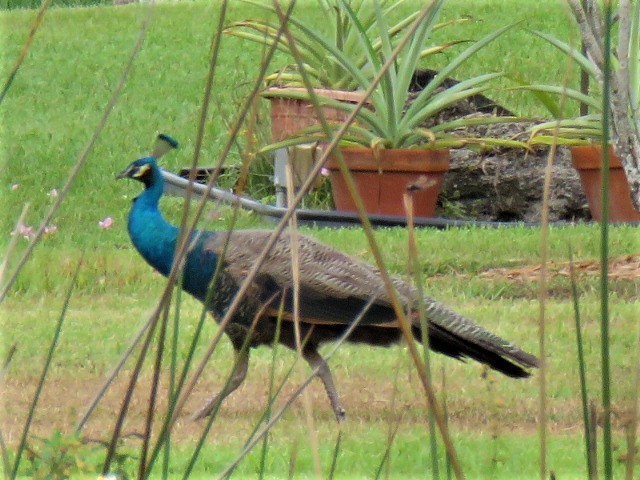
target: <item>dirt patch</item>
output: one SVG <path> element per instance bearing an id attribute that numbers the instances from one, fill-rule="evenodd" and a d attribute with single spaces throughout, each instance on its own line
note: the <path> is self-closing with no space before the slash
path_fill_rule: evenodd
<path id="1" fill-rule="evenodd" d="M 536 264 L 512 268 L 496 268 L 488 270 L 480 274 L 480 277 L 494 280 L 497 279 L 505 279 L 513 281 L 530 282 L 539 281 L 543 269 L 541 264 Z M 609 259 L 608 268 L 608 277 L 612 280 L 633 280 L 640 279 L 640 254 L 632 254 Z M 600 261 L 596 260 L 586 261 L 573 262 L 573 270 L 577 276 L 595 276 L 600 275 L 601 271 Z M 571 262 L 549 262 L 547 265 L 547 275 L 551 277 L 571 277 Z"/>
<path id="2" fill-rule="evenodd" d="M 368 423 L 385 424 L 399 419 L 410 428 L 427 428 L 424 395 L 417 381 L 402 385 L 394 396 L 393 385 L 373 383 L 364 376 L 353 375 L 348 378 L 338 379 L 340 392 L 347 412 L 347 422 L 353 426 L 361 426 Z M 465 386 L 452 387 L 447 402 L 451 426 L 455 430 L 472 431 L 476 433 L 515 432 L 532 435 L 537 429 L 537 400 L 533 398 L 507 398 L 503 395 L 467 395 Z M 31 434 L 46 438 L 56 431 L 71 434 L 101 384 L 101 380 L 89 379 L 56 379 L 45 386 L 32 426 Z M 252 381 L 248 381 L 224 403 L 215 425 L 210 434 L 210 440 L 226 443 L 227 439 L 249 434 L 264 408 L 267 400 L 267 383 L 256 381 L 260 377 L 258 372 L 254 372 Z M 4 385 L 3 400 L 2 430 L 7 445 L 14 446 L 18 442 L 35 388 L 35 379 L 27 381 L 8 380 Z M 83 437 L 105 441 L 110 437 L 127 387 L 124 377 L 113 385 L 94 413 L 83 432 Z M 194 441 L 200 434 L 204 423 L 191 421 L 190 417 L 220 385 L 212 382 L 201 382 L 188 402 L 173 432 L 175 442 Z M 558 432 L 577 431 L 581 429 L 580 409 L 576 401 L 549 399 L 551 429 Z M 123 432 L 130 435 L 142 432 L 148 403 L 149 380 L 143 378 L 133 397 Z M 318 425 L 333 429 L 337 425 L 320 382 L 315 381 L 308 389 Z M 282 419 L 283 424 L 302 422 L 302 403 L 299 399 Z M 162 384 L 155 412 L 161 418 L 167 407 L 167 387 Z M 278 408 L 296 389 L 292 383 L 285 388 L 280 400 L 276 402 Z M 519 389 L 515 395 L 521 397 Z"/>

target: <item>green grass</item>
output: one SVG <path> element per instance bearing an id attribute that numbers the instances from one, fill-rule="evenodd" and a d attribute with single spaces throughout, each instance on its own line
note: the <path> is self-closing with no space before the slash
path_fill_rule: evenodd
<path id="1" fill-rule="evenodd" d="M 516 228 L 496 230 L 471 229 L 443 231 L 423 230 L 419 231 L 420 261 L 428 274 L 427 291 L 492 330 L 535 352 L 538 308 L 536 284 L 478 278 L 478 274 L 491 267 L 528 265 L 537 262 L 537 229 Z M 349 465 L 340 478 L 368 476 L 381 460 L 388 423 L 401 412 L 404 420 L 392 454 L 392 476 L 417 476 L 429 467 L 423 394 L 404 348 L 378 349 L 347 345 L 330 362 L 349 415 L 344 444 L 338 465 Z M 48 411 L 57 391 L 84 381 L 95 390 L 158 300 L 163 283 L 129 248 L 112 251 L 104 265 L 90 254 L 81 274 L 80 294 L 73 298 L 52 368 L 43 408 Z M 494 373 L 485 379 L 482 368 L 472 363 L 460 363 L 438 355 L 432 358 L 437 384 L 446 369 L 447 397 L 455 441 L 469 479 L 492 474 L 495 478 L 530 478 L 535 472 L 537 385 L 535 379 L 515 383 Z M 569 286 L 567 278 L 551 281 L 553 293 L 547 309 L 548 390 L 551 421 L 550 468 L 565 478 L 580 478 L 583 467 L 576 357 Z M 9 376 L 9 387 L 23 385 L 26 389 L 38 375 L 46 343 L 61 307 L 62 287 L 20 290 L 3 304 L 4 350 L 15 342 L 19 346 Z M 214 448 L 208 446 L 197 465 L 194 478 L 220 470 L 236 456 L 267 398 L 262 379 L 267 378 L 271 365 L 271 351 L 264 348 L 254 351 L 246 386 L 227 400 L 210 436 Z M 612 364 L 614 368 L 614 406 L 617 412 L 626 409 L 633 392 L 634 349 L 636 344 L 638 284 L 618 281 L 612 283 Z M 313 472 L 300 403 L 272 433 L 273 447 L 266 471 L 275 476 L 282 471 L 295 440 L 300 442 L 296 476 L 308 476 Z M 580 283 L 590 397 L 597 401 L 599 368 L 598 291 L 595 279 L 582 278 Z M 552 261 L 565 261 L 570 242 L 579 259 L 597 258 L 597 226 L 552 229 L 550 239 Z M 320 385 L 315 381 L 312 388 L 323 461 L 326 468 L 337 429 Z M 357 230 L 313 230 L 309 233 L 350 253 L 368 259 L 362 233 Z M 218 389 L 231 366 L 231 346 L 224 340 L 210 362 L 200 396 Z M 391 271 L 404 272 L 404 232 L 398 228 L 377 232 L 389 255 Z M 199 303 L 186 298 L 182 306 L 180 358 L 184 355 L 200 311 Z M 625 227 L 612 229 L 612 255 L 637 251 L 637 231 Z M 73 425 L 86 405 L 68 398 L 64 417 Z M 275 369 L 280 379 L 295 357 L 282 349 Z M 187 460 L 190 441 L 182 435 L 174 470 Z M 66 262 L 70 271 L 75 261 L 57 258 L 51 262 L 54 280 L 66 285 L 57 262 Z M 200 356 L 217 327 L 209 320 L 196 354 Z M 255 452 L 240 466 L 241 475 L 252 475 L 258 462 Z M 396 370 L 401 377 L 396 410 L 390 407 Z M 37 273 L 28 269 L 27 275 L 38 285 Z M 42 434 L 50 428 L 48 423 L 33 432 Z M 290 389 L 302 379 L 298 376 L 289 383 Z M 106 423 L 103 415 L 98 415 L 98 425 Z M 148 383 L 149 369 L 142 375 Z"/>
<path id="2" fill-rule="evenodd" d="M 54 220 L 59 232 L 43 239 L 1 308 L 2 359 L 13 342 L 19 346 L 6 381 L 14 396 L 5 419 L 19 419 L 23 412 L 22 392 L 26 397 L 36 382 L 73 268 L 84 251 L 85 259 L 44 394 L 42 417 L 35 425 L 35 433 L 49 434 L 51 426 L 69 432 L 83 409 L 78 385 L 95 390 L 158 300 L 165 281 L 149 269 L 132 248 L 125 229 L 129 205 L 140 185 L 115 181 L 113 176 L 133 159 L 146 153 L 156 131 L 170 132 L 181 141 L 181 149 L 163 158 L 163 164 L 172 171 L 191 162 L 207 67 L 210 40 L 219 9 L 218 2 L 157 4 L 146 41 L 122 96 L 88 162 Z M 134 43 L 147 6 L 104 7 L 51 9 L 0 111 L 0 228 L 3 248 L 25 201 L 32 204 L 26 224 L 36 226 L 53 200 L 47 193 L 61 186 L 92 133 Z M 532 352 L 537 352 L 538 284 L 480 277 L 489 268 L 538 264 L 540 230 L 521 227 L 509 229 L 420 230 L 417 243 L 429 293 Z M 430 464 L 423 392 L 404 348 L 378 349 L 348 346 L 338 351 L 331 364 L 349 414 L 342 453 L 338 459 L 339 478 L 372 477 L 382 458 L 389 422 L 403 411 L 403 424 L 391 453 L 391 478 L 424 477 Z M 515 382 L 490 374 L 487 378 L 480 367 L 434 356 L 437 382 L 445 369 L 452 430 L 468 478 L 534 478 L 537 471 L 537 379 Z M 460 36 L 473 39 L 516 19 L 524 23 L 470 62 L 465 73 L 504 69 L 535 81 L 563 79 L 567 68 L 556 52 L 526 33 L 524 27 L 542 29 L 567 39 L 573 38 L 562 2 L 544 1 L 515 12 L 510 0 L 452 1 L 446 6 L 445 19 L 471 14 L 477 21 L 457 27 Z M 584 478 L 573 317 L 568 279 L 552 278 L 547 314 L 549 365 L 550 467 L 561 478 Z M 264 404 L 272 352 L 261 348 L 254 353 L 247 385 L 225 403 L 193 477 L 204 478 L 226 466 L 237 454 Z M 203 165 L 216 162 L 234 116 L 257 71 L 261 55 L 259 47 L 224 38 L 202 153 Z M 638 283 L 617 280 L 612 283 L 612 356 L 615 408 L 625 410 L 631 397 L 637 337 Z M 299 402 L 272 434 L 266 473 L 276 479 L 286 472 L 294 443 L 299 443 L 296 479 L 314 475 L 302 408 Z M 585 328 L 587 364 L 592 398 L 599 399 L 598 280 L 582 276 L 579 283 Z M 577 261 L 598 259 L 598 227 L 581 225 L 550 230 L 550 260 L 566 262 L 570 245 Z M 25 41 L 35 10 L 0 11 L 0 78 L 4 80 Z M 322 465 L 326 472 L 337 429 L 321 387 L 315 381 L 311 389 L 316 408 Z M 372 262 L 363 233 L 357 229 L 311 229 L 306 232 L 348 253 Z M 402 274 L 406 271 L 406 232 L 401 229 L 379 229 L 376 234 L 391 272 Z M 219 388 L 231 366 L 231 346 L 224 340 L 211 360 L 200 394 Z M 639 252 L 638 228 L 616 227 L 611 229 L 611 256 Z M 520 114 L 543 114 L 543 110 L 523 94 L 498 90 L 489 94 Z M 180 351 L 183 356 L 201 308 L 195 301 L 184 299 Z M 185 465 L 196 434 L 181 434 L 174 471 Z M 104 429 L 90 432 L 103 438 L 108 435 L 119 398 L 110 398 L 111 410 L 100 415 Z M 166 198 L 161 205 L 171 221 L 178 222 L 182 201 Z M 255 452 L 239 467 L 241 476 L 255 476 L 259 458 Z M 252 10 L 231 1 L 230 20 L 251 16 Z M 202 354 L 217 327 L 210 320 L 196 354 Z M 241 216 L 240 227 L 269 225 L 247 212 Z M 210 207 L 223 213 L 209 228 L 227 228 L 229 208 Z M 275 372 L 281 377 L 294 356 L 282 351 Z M 401 381 L 396 410 L 390 408 L 396 370 Z M 269 126 L 263 107 L 258 125 L 263 138 Z M 112 229 L 99 229 L 98 222 L 109 215 L 115 219 Z M 312 0 L 299 2 L 312 16 L 317 14 Z M 228 161 L 239 162 L 240 150 L 234 150 Z M 148 382 L 150 369 L 144 370 L 142 379 Z M 20 238 L 18 255 L 27 244 Z"/>
<path id="3" fill-rule="evenodd" d="M 51 0 L 50 5 L 53 7 L 88 7 L 100 5 L 107 5 L 111 6 L 114 2 L 111 0 Z M 0 0 L 0 9 L 5 9 L 9 10 L 16 9 L 39 9 L 44 0 Z"/>
<path id="4" fill-rule="evenodd" d="M 465 434 L 456 434 L 453 439 L 463 452 L 461 456 L 467 478 L 486 478 L 524 480 L 536 478 L 536 464 L 530 453 L 537 447 L 533 439 L 514 435 L 507 435 L 496 440 L 486 435 L 470 437 Z M 335 478 L 342 479 L 374 478 L 384 451 L 381 446 L 385 444 L 387 433 L 383 428 L 368 431 L 368 427 L 347 428 L 343 442 L 344 453 L 337 464 L 338 473 Z M 428 465 L 430 465 L 426 431 L 406 430 L 401 429 L 397 437 L 398 447 L 392 449 L 389 479 L 409 478 L 413 479 L 429 477 Z M 559 436 L 550 444 L 550 454 L 555 458 L 563 458 L 562 463 L 556 464 L 553 469 L 558 478 L 569 480 L 585 478 L 581 464 L 582 459 L 574 454 L 581 446 L 573 437 Z M 291 443 L 273 444 L 273 451 L 267 464 L 267 479 L 281 479 L 288 468 Z M 321 451 L 323 474 L 327 474 L 331 458 L 331 450 L 335 442 L 335 431 L 320 431 L 323 444 Z M 306 445 L 300 445 L 297 464 L 304 471 L 312 471 L 311 453 Z M 258 460 L 254 454 L 238 471 L 240 478 L 251 478 L 258 470 Z M 225 465 L 216 461 L 216 453 L 212 449 L 203 453 L 210 471 L 215 472 Z M 295 478 L 314 478 L 313 473 L 301 474 L 296 471 Z M 440 459 L 441 473 L 445 471 L 444 461 Z M 278 439 L 286 435 L 285 431 L 278 431 Z M 618 468 L 615 474 L 622 474 L 622 469 Z M 195 479 L 207 477 L 194 475 Z"/>

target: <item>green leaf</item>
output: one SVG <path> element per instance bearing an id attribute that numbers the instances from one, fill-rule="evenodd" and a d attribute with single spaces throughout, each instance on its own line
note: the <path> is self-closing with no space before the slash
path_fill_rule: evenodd
<path id="1" fill-rule="evenodd" d="M 427 98 L 421 94 L 417 97 L 409 108 L 402 122 L 402 128 L 407 129 L 415 128 L 427 118 L 431 118 L 444 109 L 460 101 L 486 90 L 488 88 L 485 84 L 504 75 L 501 73 L 492 73 L 475 77 L 458 83 L 443 91 L 436 94 L 431 98 Z"/>
<path id="2" fill-rule="evenodd" d="M 532 31 L 532 33 L 547 41 L 557 48 L 562 51 L 576 61 L 583 70 L 585 70 L 594 81 L 598 82 L 599 69 L 595 65 L 594 63 L 585 56 L 577 49 L 560 40 L 549 34 L 539 31 Z"/>
<path id="3" fill-rule="evenodd" d="M 600 101 L 589 95 L 584 94 L 577 90 L 561 86 L 553 85 L 533 84 L 510 88 L 514 90 L 529 90 L 533 92 L 549 93 L 561 96 L 563 95 L 569 98 L 588 105 L 596 111 L 600 111 L 602 106 Z"/>
<path id="4" fill-rule="evenodd" d="M 455 71 L 470 58 L 491 42 L 521 22 L 516 22 L 499 29 L 489 34 L 466 49 L 450 62 L 444 66 L 420 94 L 420 95 L 429 96 L 438 88 L 439 88 L 446 79 L 452 76 Z"/>

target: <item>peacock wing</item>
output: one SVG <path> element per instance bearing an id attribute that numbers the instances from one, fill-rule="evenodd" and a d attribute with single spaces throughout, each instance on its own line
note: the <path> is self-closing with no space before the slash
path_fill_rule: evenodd
<path id="1" fill-rule="evenodd" d="M 297 242 L 300 302 L 300 312 L 305 321 L 313 323 L 350 323 L 372 297 L 375 301 L 362 322 L 366 324 L 395 323 L 395 316 L 391 307 L 391 301 L 378 271 L 368 264 L 338 251 L 309 237 L 287 231 L 281 234 L 262 265 L 254 283 L 258 285 L 263 297 L 267 298 L 279 291 L 285 291 L 288 299 L 285 306 L 289 314 L 292 310 L 294 281 L 292 265 L 292 239 Z M 271 232 L 262 230 L 242 230 L 219 235 L 211 241 L 210 247 L 224 257 L 225 272 L 239 284 L 244 280 L 268 242 Z M 409 296 L 413 296 L 413 290 L 401 281 L 395 280 L 403 301 L 407 301 Z M 254 285 L 251 290 L 255 293 L 258 289 Z"/>

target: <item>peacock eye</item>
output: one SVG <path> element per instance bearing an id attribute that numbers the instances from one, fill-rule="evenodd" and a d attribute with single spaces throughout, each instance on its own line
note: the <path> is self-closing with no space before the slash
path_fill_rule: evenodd
<path id="1" fill-rule="evenodd" d="M 141 166 L 140 166 L 133 176 L 134 178 L 138 178 L 142 177 L 147 174 L 150 170 L 151 168 L 149 164 L 145 164 Z"/>

